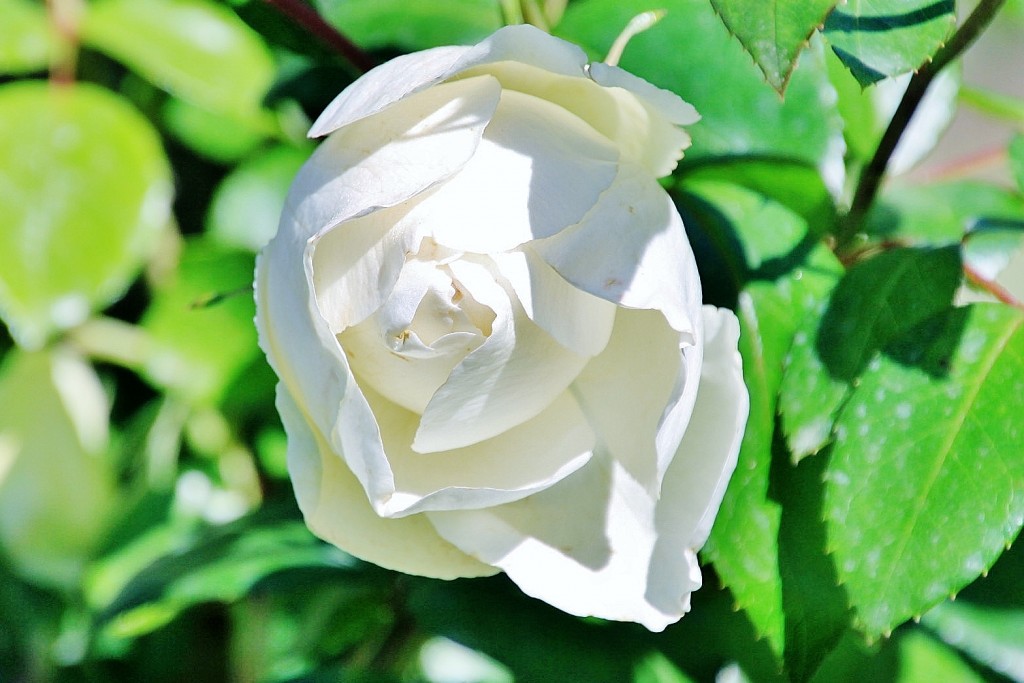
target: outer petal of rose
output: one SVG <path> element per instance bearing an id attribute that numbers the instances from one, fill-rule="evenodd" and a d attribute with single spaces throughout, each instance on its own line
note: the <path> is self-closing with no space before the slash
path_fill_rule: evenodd
<path id="1" fill-rule="evenodd" d="M 694 552 L 704 542 L 736 458 L 746 414 L 746 392 L 742 383 L 736 344 L 738 326 L 728 313 L 708 310 L 706 361 L 690 426 L 666 476 L 659 501 L 607 452 L 598 452 L 588 465 L 549 489 L 511 504 L 486 510 L 426 513 L 442 536 L 468 553 L 500 568 L 527 593 L 570 613 L 637 622 L 656 632 L 679 619 L 689 608 L 689 594 L 702 583 Z"/>
<path id="2" fill-rule="evenodd" d="M 645 171 L 630 164 L 622 163 L 615 181 L 582 222 L 554 236 L 531 243 L 531 248 L 572 284 L 596 296 L 628 308 L 660 310 L 674 329 L 692 335 L 698 331 L 695 319 L 701 304 L 701 289 L 694 258 L 680 217 L 669 196 Z"/>
<path id="3" fill-rule="evenodd" d="M 503 90 L 499 104 L 473 157 L 460 172 L 414 209 L 407 220 L 429 226 L 433 238 L 440 244 L 456 250 L 483 253 L 504 251 L 536 238 L 548 237 L 581 220 L 616 177 L 618 151 L 609 141 L 577 117 L 551 102 L 510 90 Z"/>
<path id="4" fill-rule="evenodd" d="M 679 608 L 681 597 L 673 585 L 676 576 L 695 566 L 691 557 L 680 554 L 680 549 L 699 550 L 706 541 L 735 465 L 748 414 L 749 399 L 742 375 L 741 357 L 737 349 L 739 325 L 732 311 L 705 306 L 705 337 L 704 362 L 697 399 L 690 422 L 676 455 L 665 476 L 656 518 L 658 540 L 654 550 L 648 582 L 647 600 L 666 613 Z"/>
<path id="5" fill-rule="evenodd" d="M 460 449 L 427 454 L 417 453 L 410 448 L 419 422 L 419 416 L 367 390 L 367 397 L 378 420 L 394 476 L 395 491 L 371 501 L 379 515 L 387 517 L 403 517 L 426 510 L 473 509 L 508 503 L 549 487 L 583 466 L 592 456 L 595 440 L 593 430 L 574 398 L 567 391 L 558 397 L 539 415 L 495 437 Z"/>
<path id="6" fill-rule="evenodd" d="M 483 576 L 496 573 L 496 569 L 465 554 L 441 538 L 424 517 L 416 516 L 400 519 L 383 519 L 373 511 L 362 488 L 339 455 L 333 452 L 295 402 L 283 384 L 278 384 L 277 405 L 288 436 L 288 464 L 297 500 L 310 529 L 320 537 L 357 557 L 381 566 L 403 572 L 446 579 L 470 576 Z"/>
<path id="7" fill-rule="evenodd" d="M 491 255 L 501 273 L 509 282 L 529 318 L 566 348 L 585 355 L 596 355 L 604 349 L 612 332 L 617 306 L 576 288 L 566 281 L 527 246 L 513 251 Z"/>
<path id="8" fill-rule="evenodd" d="M 434 395 L 425 409 L 412 448 L 421 453 L 426 453 L 456 449 L 491 438 L 540 414 L 566 389 L 588 361 L 588 357 L 566 349 L 530 320 L 522 309 L 496 281 L 487 269 L 464 259 L 450 264 L 453 273 L 477 301 L 493 310 L 496 315 L 489 338 L 461 362 Z"/>
<path id="9" fill-rule="evenodd" d="M 588 464 L 551 488 L 519 501 L 486 510 L 425 513 L 442 537 L 485 562 L 500 567 L 526 593 L 571 614 L 643 623 L 651 630 L 659 630 L 679 618 L 680 614 L 664 614 L 645 600 L 648 563 L 656 540 L 654 526 L 654 501 L 649 493 L 606 453 L 598 452 Z M 676 585 L 686 592 L 697 587 L 686 575 L 677 578 Z"/>
<path id="10" fill-rule="evenodd" d="M 701 374 L 701 345 L 681 344 L 681 334 L 670 327 L 660 312 L 620 309 L 609 343 L 601 354 L 592 359 L 573 384 L 572 388 L 607 450 L 630 474 L 656 497 L 664 474 L 674 456 L 691 416 Z M 702 325 L 702 315 L 696 310 L 693 317 Z"/>
<path id="11" fill-rule="evenodd" d="M 584 52 L 577 46 L 549 35 L 531 26 L 517 25 L 501 29 L 474 47 L 441 47 L 401 56 L 373 69 L 355 81 L 331 102 L 309 131 L 310 138 L 322 136 L 360 119 L 382 111 L 394 103 L 443 81 L 460 72 L 478 65 L 511 60 L 525 62 L 546 70 L 569 75 L 582 76 L 588 60 Z"/>

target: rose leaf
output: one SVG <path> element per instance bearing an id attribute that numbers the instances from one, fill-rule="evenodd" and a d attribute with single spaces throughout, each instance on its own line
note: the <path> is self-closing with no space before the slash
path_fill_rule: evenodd
<path id="1" fill-rule="evenodd" d="M 1024 462 L 1018 455 L 1021 440 L 1020 399 L 1024 391 L 1024 313 L 1003 304 L 978 304 L 937 314 L 899 338 L 871 360 L 836 421 L 834 447 L 824 476 L 826 483 L 824 506 L 829 548 L 860 625 L 871 636 L 887 633 L 904 620 L 921 613 L 985 572 L 1018 532 L 1024 519 Z"/>

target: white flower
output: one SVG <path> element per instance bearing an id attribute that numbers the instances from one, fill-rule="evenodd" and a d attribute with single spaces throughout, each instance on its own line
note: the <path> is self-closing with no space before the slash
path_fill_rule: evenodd
<path id="1" fill-rule="evenodd" d="M 260 256 L 256 286 L 261 344 L 279 377 L 278 404 L 289 438 L 288 460 L 297 498 L 312 531 L 364 560 L 400 571 L 446 579 L 506 572 L 524 591 L 573 614 L 636 621 L 658 631 L 681 617 L 701 579 L 694 552 L 705 542 L 734 464 L 748 409 L 737 349 L 738 324 L 731 312 L 701 306 L 701 285 L 681 220 L 656 178 L 671 173 L 689 140 L 678 126 L 698 120 L 695 110 L 676 96 L 615 67 L 588 61 L 580 49 L 527 26 L 504 28 L 474 47 L 444 47 L 399 57 L 369 72 L 338 96 L 313 126 L 311 136 L 328 136 L 294 182 L 277 235 Z"/>

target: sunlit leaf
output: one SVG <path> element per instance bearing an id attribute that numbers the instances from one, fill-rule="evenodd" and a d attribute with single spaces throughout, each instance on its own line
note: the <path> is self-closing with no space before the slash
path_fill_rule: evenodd
<path id="1" fill-rule="evenodd" d="M 954 0 L 851 0 L 838 6 L 829 16 L 825 24 L 825 34 L 832 48 L 864 87 L 885 78 L 915 70 L 928 61 L 945 42 L 955 26 L 956 20 Z"/>
<path id="2" fill-rule="evenodd" d="M 978 605 L 965 602 L 944 602 L 924 615 L 922 622 L 934 631 L 946 643 L 969 655 L 974 660 L 1015 681 L 1024 681 L 1024 609 Z"/>
<path id="3" fill-rule="evenodd" d="M 32 581 L 67 588 L 75 587 L 88 558 L 105 527 L 106 519 L 115 502 L 113 474 L 107 460 L 109 403 L 92 368 L 68 350 L 60 349 L 47 352 L 13 352 L 0 369 L 0 547 L 25 577 Z"/>
<path id="4" fill-rule="evenodd" d="M 119 60 L 158 86 L 210 110 L 245 115 L 257 109 L 272 80 L 273 64 L 270 54 L 260 37 L 229 9 L 217 3 L 206 0 L 99 0 L 88 5 L 82 28 L 84 42 Z"/>
<path id="5" fill-rule="evenodd" d="M 158 234 L 168 221 L 172 188 L 169 168 L 155 131 L 125 100 L 99 87 L 83 84 L 57 88 L 41 82 L 25 81 L 0 86 L 0 313 L 18 342 L 27 347 L 39 347 L 53 331 L 66 329 L 83 321 L 91 311 L 117 298 L 154 248 Z"/>
<path id="6" fill-rule="evenodd" d="M 781 387 L 780 408 L 783 429 L 794 458 L 798 460 L 817 451 L 830 440 L 833 423 L 852 385 L 859 377 L 876 352 L 893 338 L 950 305 L 962 276 L 958 248 L 940 249 L 898 249 L 883 253 L 851 269 L 836 288 L 827 307 L 822 307 L 819 315 L 808 315 L 794 337 Z"/>
<path id="7" fill-rule="evenodd" d="M 251 292 L 254 255 L 199 240 L 187 241 L 180 264 L 171 281 L 160 289 L 142 321 L 142 327 L 152 336 L 152 349 L 145 362 L 144 374 L 159 386 L 165 387 L 190 401 L 203 402 L 219 399 L 234 377 L 258 354 L 255 329 L 253 325 L 254 305 Z"/>
<path id="8" fill-rule="evenodd" d="M 976 673 L 954 651 L 920 631 L 913 631 L 904 635 L 899 641 L 900 657 L 900 669 L 898 683 L 930 683 L 941 680 L 945 683 L 981 683 L 984 679 Z"/>
<path id="9" fill-rule="evenodd" d="M 275 233 L 288 189 L 298 170 L 308 157 L 310 149 L 280 146 L 266 150 L 240 164 L 224 179 L 215 192 L 206 225 L 207 232 L 218 242 L 230 246 L 257 251 L 265 245 Z"/>
<path id="10" fill-rule="evenodd" d="M 47 67 L 55 49 L 55 41 L 43 6 L 26 0 L 0 0 L 0 42 L 0 73 L 22 73 L 42 70 Z"/>
<path id="11" fill-rule="evenodd" d="M 788 2 L 784 0 L 712 0 L 712 4 L 728 28 L 739 40 L 761 69 L 769 83 L 780 93 L 784 91 L 800 54 L 814 30 L 821 26 L 827 15 L 836 4 L 836 0 L 810 0 L 803 2 Z"/>
<path id="12" fill-rule="evenodd" d="M 835 427 L 835 443 L 826 474 L 825 516 L 828 522 L 830 550 L 860 622 L 870 635 L 884 634 L 911 616 L 919 615 L 987 570 L 1024 524 L 1024 461 L 1018 455 L 1023 433 L 1018 400 L 1024 393 L 1024 312 L 999 304 L 977 304 L 935 316 L 891 343 L 886 353 L 872 359 L 841 413 Z"/>

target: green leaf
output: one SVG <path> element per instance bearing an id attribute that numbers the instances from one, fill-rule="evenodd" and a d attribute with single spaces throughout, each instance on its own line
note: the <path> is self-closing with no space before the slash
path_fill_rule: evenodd
<path id="1" fill-rule="evenodd" d="M 850 389 L 878 350 L 892 339 L 925 319 L 949 306 L 962 277 L 958 248 L 943 249 L 895 249 L 881 254 L 851 269 L 836 288 L 827 307 L 822 308 L 820 316 L 808 315 L 795 336 L 782 382 L 779 403 L 783 429 L 795 461 L 816 452 L 829 441 L 836 416 Z"/>
<path id="2" fill-rule="evenodd" d="M 86 562 L 100 538 L 115 499 L 114 479 L 107 458 L 109 405 L 101 384 L 90 366 L 65 348 L 48 352 L 12 352 L 0 370 L 0 546 L 24 577 L 33 582 L 73 589 L 77 585 Z"/>
<path id="3" fill-rule="evenodd" d="M 22 73 L 45 70 L 56 48 L 56 42 L 43 6 L 24 0 L 0 0 L 0 16 L 4 17 L 0 24 L 0 73 Z"/>
<path id="4" fill-rule="evenodd" d="M 935 632 L 947 644 L 967 654 L 976 661 L 1008 677 L 1019 680 L 1022 673 L 1021 663 L 1024 659 L 1024 609 L 977 605 L 966 602 L 945 602 L 937 606 L 922 617 L 922 622 Z"/>
<path id="5" fill-rule="evenodd" d="M 799 55 L 806 46 L 811 35 L 824 21 L 828 14 L 836 4 L 836 0 L 807 0 L 803 2 L 788 2 L 782 0 L 712 0 L 712 4 L 730 31 L 735 35 L 763 72 L 767 80 L 780 94 L 784 92 Z"/>
<path id="6" fill-rule="evenodd" d="M 162 105 L 160 112 L 162 123 L 173 137 L 204 157 L 223 164 L 235 163 L 257 148 L 266 138 L 273 134 L 274 128 L 269 117 L 259 115 L 245 116 L 211 111 L 172 96 Z"/>
<path id="7" fill-rule="evenodd" d="M 82 27 L 82 36 L 85 43 L 119 60 L 158 86 L 182 98 L 216 112 L 249 115 L 260 108 L 260 103 L 271 83 L 274 71 L 272 58 L 262 39 L 228 8 L 205 0 L 99 0 L 88 5 Z"/>
<path id="8" fill-rule="evenodd" d="M 261 152 L 236 167 L 222 182 L 215 191 L 206 225 L 207 233 L 218 242 L 229 246 L 256 251 L 263 247 L 275 233 L 288 190 L 298 170 L 310 155 L 310 148 L 278 146 Z"/>
<path id="9" fill-rule="evenodd" d="M 667 10 L 665 17 L 654 27 L 631 40 L 620 62 L 623 67 L 693 104 L 704 118 L 688 129 L 694 141 L 683 162 L 726 156 L 764 156 L 805 162 L 818 170 L 831 190 L 838 191 L 843 182 L 841 119 L 833 107 L 822 104 L 834 100 L 835 91 L 827 79 L 823 51 L 814 47 L 804 52 L 782 100 L 766 83 L 749 56 L 731 36 L 706 0 L 667 0 L 656 5 Z M 602 59 L 618 34 L 634 15 L 652 8 L 647 0 L 590 0 L 570 5 L 556 33 L 585 47 L 593 57 Z"/>
<path id="10" fill-rule="evenodd" d="M 769 497 L 769 481 L 775 425 L 776 397 L 781 379 L 782 362 L 798 320 L 829 289 L 843 269 L 826 248 L 808 240 L 808 225 L 798 214 L 754 191 L 715 180 L 698 179 L 688 175 L 682 183 L 684 205 L 702 217 L 699 228 L 724 250 L 736 244 L 739 254 L 728 259 L 737 285 L 747 283 L 739 295 L 737 311 L 741 326 L 740 349 L 744 362 L 744 376 L 751 398 L 751 409 L 735 473 L 731 481 L 703 555 L 712 561 L 723 584 L 729 588 L 738 606 L 745 611 L 759 636 L 766 638 L 780 662 L 785 644 L 778 538 L 781 512 L 779 503 Z"/>
<path id="11" fill-rule="evenodd" d="M 275 518 L 279 511 L 265 508 L 258 513 L 221 528 L 209 529 L 187 547 L 161 557 L 143 569 L 128 582 L 114 600 L 102 610 L 100 617 L 108 634 L 120 638 L 136 637 L 160 627 L 189 606 L 208 601 L 232 602 L 247 594 L 260 581 L 276 572 L 297 567 L 340 570 L 354 565 L 354 561 L 339 550 L 315 539 L 301 522 Z"/>
<path id="12" fill-rule="evenodd" d="M 1008 155 L 1010 168 L 1018 189 L 1020 192 L 1024 192 L 1024 134 L 1018 133 L 1012 139 L 1008 147 Z"/>
<path id="13" fill-rule="evenodd" d="M 945 683 L 982 683 L 983 679 L 952 650 L 920 631 L 910 631 L 900 638 L 899 645 L 901 662 L 898 683 L 932 683 L 939 680 Z"/>
<path id="14" fill-rule="evenodd" d="M 219 400 L 234 378 L 258 354 L 255 329 L 252 323 L 255 311 L 251 292 L 254 258 L 251 253 L 227 248 L 199 240 L 189 240 L 186 244 L 179 267 L 172 275 L 172 280 L 159 289 L 153 302 L 142 319 L 141 325 L 151 336 L 153 342 L 146 359 L 143 374 L 158 386 L 166 388 L 191 402 L 206 402 Z"/>
<path id="15" fill-rule="evenodd" d="M 0 263 L 0 313 L 19 344 L 31 348 L 40 347 L 53 331 L 63 330 L 82 322 L 93 309 L 106 305 L 118 297 L 153 250 L 159 233 L 169 218 L 172 189 L 170 171 L 156 132 L 125 100 L 99 87 L 83 84 L 57 88 L 41 82 L 27 81 L 0 86 Z"/>
<path id="16" fill-rule="evenodd" d="M 876 356 L 862 375 L 834 428 L 836 440 L 826 475 L 825 509 L 831 551 L 860 623 L 871 636 L 886 633 L 911 616 L 919 615 L 987 570 L 1024 524 L 1024 460 L 1018 456 L 1022 435 L 1018 405 L 1024 389 L 1024 312 L 999 304 L 977 304 L 935 316 L 890 345 L 887 355 Z"/>
<path id="17" fill-rule="evenodd" d="M 1024 199 L 1018 194 L 1001 187 L 977 181 L 953 181 L 947 182 L 893 187 L 885 192 L 867 216 L 866 229 L 871 236 L 916 245 L 947 245 L 957 243 L 983 219 L 999 221 L 1024 221 Z"/>
<path id="18" fill-rule="evenodd" d="M 981 286 L 982 291 L 976 293 L 972 290 L 961 291 L 959 300 L 965 303 L 970 300 L 991 301 L 993 294 L 1006 303 L 1024 303 L 1024 221 L 1013 222 L 1003 221 L 982 224 L 965 237 L 962 250 L 965 272 L 970 283 Z"/>
<path id="19" fill-rule="evenodd" d="M 325 18 L 360 46 L 369 49 L 393 47 L 408 51 L 453 44 L 471 44 L 483 39 L 503 24 L 498 0 L 447 0 L 443 4 L 432 0 L 316 0 L 315 4 Z"/>
<path id="20" fill-rule="evenodd" d="M 928 61 L 944 43 L 955 27 L 956 21 L 954 0 L 851 0 L 835 9 L 826 20 L 824 33 L 835 52 L 864 87 L 886 78 L 915 70 Z"/>

